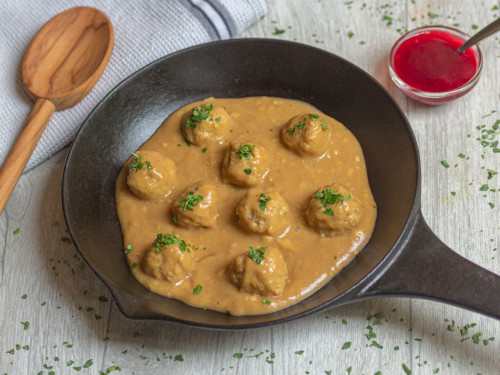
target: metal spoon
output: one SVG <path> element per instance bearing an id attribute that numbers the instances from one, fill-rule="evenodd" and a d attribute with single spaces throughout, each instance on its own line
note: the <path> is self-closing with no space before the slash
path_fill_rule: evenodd
<path id="1" fill-rule="evenodd" d="M 478 32 L 469 39 L 457 49 L 457 52 L 460 53 L 464 52 L 465 50 L 474 45 L 485 38 L 500 30 L 500 18 L 494 21 Z"/>
<path id="2" fill-rule="evenodd" d="M 89 93 L 104 71 L 112 52 L 114 41 L 114 34 L 112 26 L 106 15 L 97 9 L 86 7 L 75 7 L 67 10 L 55 16 L 44 25 L 34 37 L 25 54 L 22 67 L 23 82 L 28 91 L 36 100 L 33 108 L 23 128 L 5 161 L 0 172 L 0 213 L 1 213 L 54 111 L 68 108 L 77 104 Z"/>

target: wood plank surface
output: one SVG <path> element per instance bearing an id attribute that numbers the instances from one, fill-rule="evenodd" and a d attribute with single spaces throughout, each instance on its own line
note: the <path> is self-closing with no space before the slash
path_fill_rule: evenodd
<path id="1" fill-rule="evenodd" d="M 256 330 L 229 332 L 208 331 L 160 322 L 130 320 L 121 315 L 104 285 L 84 263 L 69 240 L 63 221 L 60 190 L 65 150 L 22 177 L 0 218 L 0 374 L 94 374 L 120 372 L 126 374 L 309 374 L 500 374 L 500 322 L 466 310 L 436 302 L 405 298 L 369 300 L 337 308 L 289 323 Z M 360 66 L 386 87 L 407 115 L 415 134 L 420 150 L 422 177 L 422 205 L 425 218 L 435 233 L 449 246 L 465 257 L 496 273 L 500 273 L 500 192 L 480 191 L 484 184 L 500 190 L 500 174 L 488 179 L 488 169 L 500 172 L 500 155 L 476 140 L 482 133 L 475 127 L 485 125 L 489 130 L 499 118 L 500 49 L 499 35 L 481 42 L 484 58 L 483 75 L 476 88 L 463 99 L 438 107 L 429 107 L 406 98 L 390 81 L 386 59 L 391 46 L 404 30 L 427 24 L 456 25 L 470 34 L 499 16 L 499 1 L 440 0 L 434 1 L 408 0 L 385 1 L 273 0 L 265 17 L 243 33 L 240 37 L 265 37 L 299 41 L 330 51 Z M 440 163 L 448 161 L 449 169 Z"/>

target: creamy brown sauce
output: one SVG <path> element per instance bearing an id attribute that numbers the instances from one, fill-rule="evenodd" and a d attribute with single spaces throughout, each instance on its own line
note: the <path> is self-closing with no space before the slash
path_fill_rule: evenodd
<path id="1" fill-rule="evenodd" d="M 238 315 L 264 314 L 279 310 L 296 303 L 317 290 L 348 264 L 367 242 L 372 233 L 376 217 L 376 207 L 369 187 L 363 154 L 358 142 L 349 130 L 340 123 L 306 103 L 281 98 L 252 97 L 237 99 L 220 99 L 210 98 L 184 106 L 169 117 L 156 132 L 140 149 L 144 153 L 156 151 L 175 161 L 175 176 L 171 192 L 162 200 L 142 200 L 127 187 L 130 159 L 125 164 L 116 182 L 116 201 L 125 249 L 131 245 L 133 250 L 125 254 L 133 274 L 146 288 L 162 295 L 180 300 L 190 305 Z M 240 225 L 235 210 L 250 188 L 222 182 L 221 165 L 230 141 L 239 138 L 248 143 L 254 142 L 264 147 L 269 155 L 269 170 L 256 188 L 271 188 L 281 195 L 289 206 L 289 225 L 284 232 L 274 236 L 249 232 Z M 249 246 L 279 249 L 288 271 L 285 287 L 280 295 L 265 295 L 244 290 L 233 282 L 228 271 L 237 256 L 249 253 Z M 322 235 L 308 223 L 306 216 L 308 205 L 317 190 L 334 183 L 341 184 L 360 202 L 363 212 L 361 219 L 354 228 L 331 236 Z M 145 273 L 142 264 L 144 254 L 151 249 L 158 233 L 171 233 L 197 248 L 190 251 L 193 261 L 181 279 L 170 281 Z M 199 180 L 216 186 L 218 218 L 213 228 L 187 228 L 173 222 L 172 208 L 178 204 L 178 197 Z M 302 113 L 317 114 L 325 121 L 331 134 L 326 151 L 320 155 L 300 154 L 285 146 L 281 138 L 282 129 L 292 117 Z M 181 124 L 194 107 L 208 105 L 225 108 L 230 117 L 231 124 L 225 138 L 217 142 L 188 146 L 181 131 Z M 203 287 L 198 294 L 193 293 L 197 285 Z"/>

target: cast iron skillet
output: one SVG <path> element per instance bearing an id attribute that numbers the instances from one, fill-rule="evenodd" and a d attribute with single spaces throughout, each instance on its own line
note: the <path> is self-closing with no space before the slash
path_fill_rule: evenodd
<path id="1" fill-rule="evenodd" d="M 245 39 L 211 43 L 184 50 L 165 57 L 143 68 L 125 80 L 106 96 L 86 119 L 69 152 L 64 171 L 62 190 L 64 214 L 70 234 L 82 257 L 109 288 L 123 314 L 130 318 L 167 320 L 208 328 L 230 329 L 258 327 L 287 321 L 329 308 L 366 298 L 381 296 L 412 296 L 438 300 L 467 308 L 500 319 L 500 278 L 461 257 L 446 246 L 430 231 L 422 216 L 420 208 L 420 170 L 417 147 L 412 131 L 403 113 L 385 90 L 374 79 L 354 65 L 330 53 L 308 46 L 289 42 L 260 39 Z M 308 102 L 345 124 L 360 141 L 366 159 L 370 183 L 378 208 L 378 216 L 373 236 L 362 252 L 330 282 L 314 294 L 298 304 L 278 312 L 266 315 L 237 317 L 191 307 L 148 291 L 133 278 L 124 260 L 121 234 L 115 208 L 114 193 L 115 181 L 122 165 L 132 152 L 148 139 L 167 116 L 184 104 L 207 97 L 240 97 L 261 95 L 299 99 Z"/>

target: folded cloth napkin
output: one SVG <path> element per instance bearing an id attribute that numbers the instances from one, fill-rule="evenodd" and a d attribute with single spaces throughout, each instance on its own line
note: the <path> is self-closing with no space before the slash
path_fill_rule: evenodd
<path id="1" fill-rule="evenodd" d="M 2 164 L 21 130 L 33 104 L 23 86 L 21 72 L 22 59 L 29 44 L 36 33 L 44 23 L 57 14 L 69 8 L 77 6 L 91 6 L 103 11 L 108 17 L 113 25 L 115 36 L 115 45 L 110 61 L 101 78 L 89 95 L 73 108 L 54 113 L 25 170 L 33 168 L 70 143 L 85 118 L 104 95 L 122 80 L 143 66 L 165 55 L 190 46 L 215 40 L 234 37 L 265 14 L 267 0 L 139 0 L 133 1 L 111 0 L 87 0 L 83 3 L 72 0 L 55 0 L 47 1 L 25 0 L 4 0 L 1 7 L 0 18 L 0 43 L 3 51 L 0 55 L 0 80 L 3 86 L 0 92 L 0 164 Z"/>

